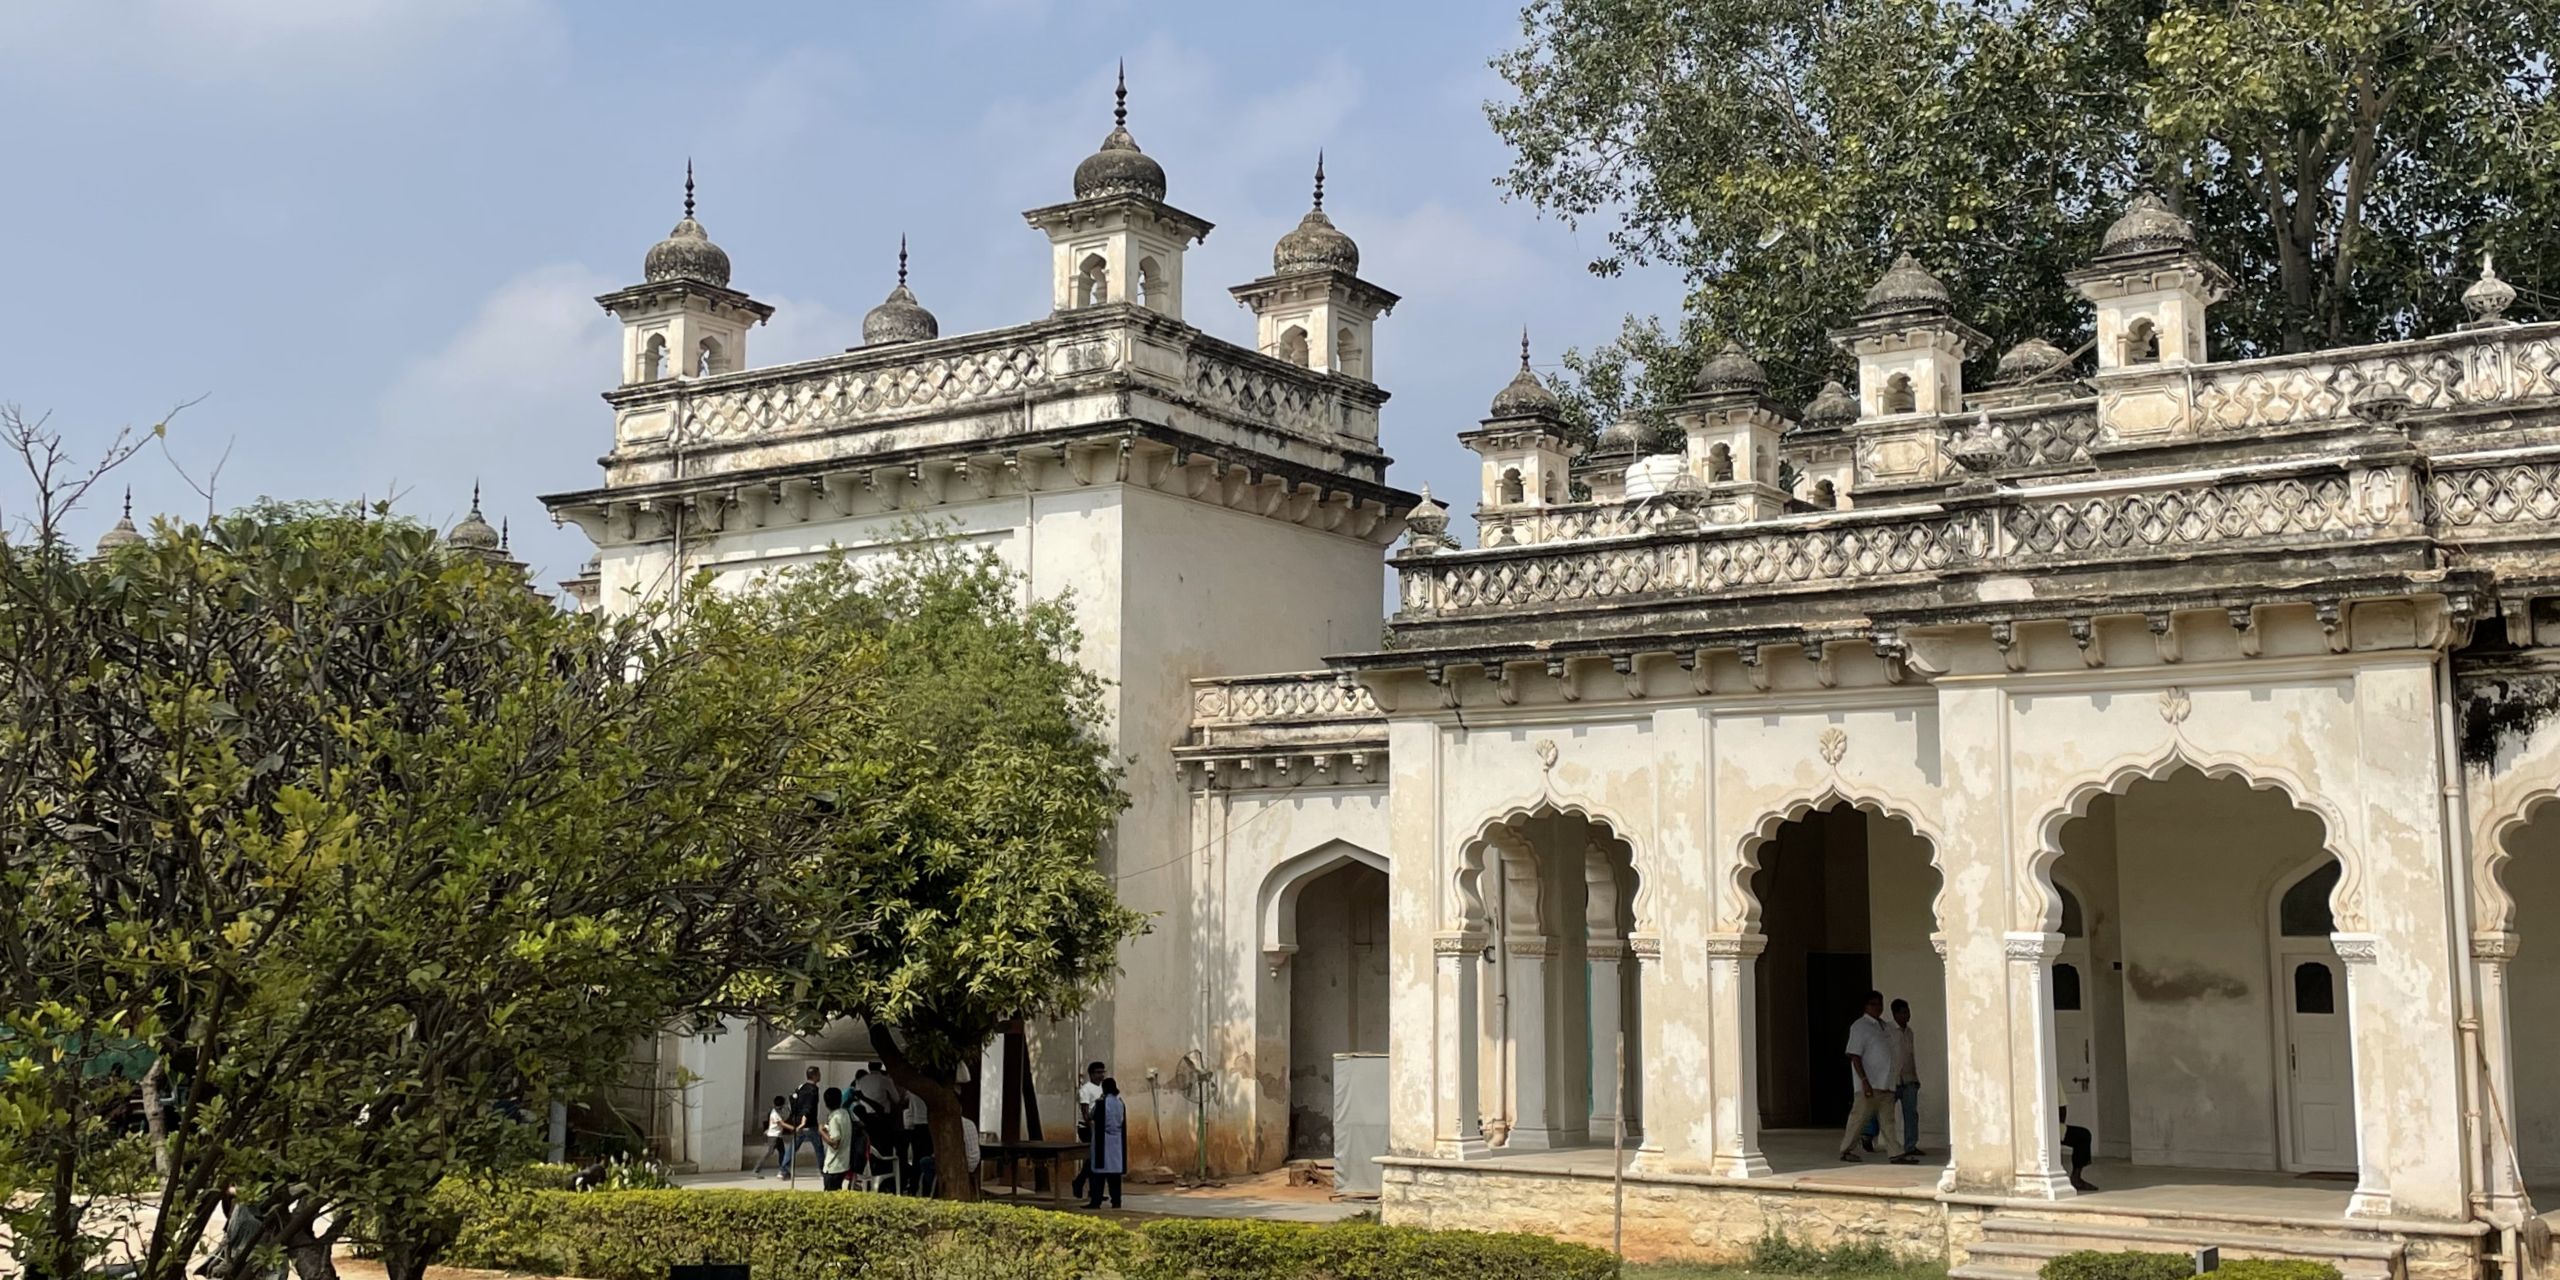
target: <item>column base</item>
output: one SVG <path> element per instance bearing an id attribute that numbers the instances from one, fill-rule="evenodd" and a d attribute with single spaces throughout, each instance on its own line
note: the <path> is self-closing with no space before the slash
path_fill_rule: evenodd
<path id="1" fill-rule="evenodd" d="M 2058 1171 L 2021 1172 L 2012 1179 L 2012 1196 L 2028 1199 L 2056 1200 L 2068 1199 L 2077 1194 L 2066 1174 Z"/>
<path id="2" fill-rule="evenodd" d="M 2350 1218 L 2384 1218 L 2392 1216 L 2393 1208 L 2391 1195 L 2387 1190 L 2370 1191 L 2360 1187 L 2351 1197 L 2345 1215 Z"/>
<path id="3" fill-rule="evenodd" d="M 1434 1157 L 1439 1159 L 1472 1160 L 1488 1158 L 1493 1152 L 1480 1133 L 1455 1139 L 1444 1139 L 1435 1144 Z"/>
<path id="4" fill-rule="evenodd" d="M 1762 1153 L 1756 1150 L 1739 1153 L 1719 1155 L 1712 1163 L 1712 1170 L 1718 1176 L 1732 1178 L 1759 1178 L 1771 1176 L 1773 1169 Z"/>
<path id="5" fill-rule="evenodd" d="M 1544 1151 L 1553 1150 L 1569 1144 L 1563 1131 L 1551 1128 L 1515 1127 L 1510 1132 L 1503 1146 L 1506 1151 Z"/>

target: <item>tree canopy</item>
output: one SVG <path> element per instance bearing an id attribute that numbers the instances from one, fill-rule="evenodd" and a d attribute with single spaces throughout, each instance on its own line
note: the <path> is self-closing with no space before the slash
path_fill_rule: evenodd
<path id="1" fill-rule="evenodd" d="M 1912 251 L 1948 284 L 1958 313 L 2003 345 L 2034 336 L 2073 348 L 2090 328 L 2062 273 L 2085 262 L 2131 193 L 2151 187 L 2197 225 L 2204 250 L 2236 276 L 2235 297 L 2213 313 L 2218 350 L 2239 356 L 2387 338 L 2447 328 L 2486 250 L 2518 281 L 2560 280 L 2560 245 L 2538 231 L 2560 214 L 2560 108 L 2552 89 L 2560 9 L 2541 0 L 1532 0 L 1523 13 L 1523 43 L 1494 62 L 1514 94 L 1487 106 L 1494 129 L 1516 153 L 1503 190 L 1570 221 L 1607 224 L 1611 251 L 1591 265 L 1603 275 L 1654 262 L 1683 270 L 1691 287 L 1687 316 L 1667 332 L 1635 319 L 1616 342 L 1567 364 L 1582 419 L 1666 402 L 1709 344 L 1737 338 L 1760 355 L 1781 390 L 1804 396 L 1844 368 L 1825 340 L 1897 251 Z"/>

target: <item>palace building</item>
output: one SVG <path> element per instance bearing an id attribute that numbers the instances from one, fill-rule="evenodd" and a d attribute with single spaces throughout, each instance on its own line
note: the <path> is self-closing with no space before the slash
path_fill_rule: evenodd
<path id="1" fill-rule="evenodd" d="M 2092 1244 L 2330 1259 L 2356 1277 L 2456 1277 L 2533 1252 L 2536 1191 L 2560 1203 L 2560 942 L 2528 936 L 2559 914 L 2560 326 L 2506 319 L 2516 293 L 2484 265 L 2458 330 L 2365 347 L 2216 361 L 2206 315 L 2233 286 L 2170 208 L 2136 197 L 2071 284 L 2093 309 L 2095 342 L 2076 353 L 2024 334 L 1970 387 L 1991 349 L 1921 262 L 1899 258 L 1831 335 L 1856 376 L 1786 405 L 1746 351 L 1726 349 L 1668 413 L 1677 438 L 1625 422 L 1578 449 L 1526 360 L 1464 441 L 1482 460 L 1472 549 L 1452 539 L 1446 507 L 1389 483 L 1373 330 L 1395 303 L 1316 199 L 1262 277 L 1229 290 L 1256 318 L 1251 348 L 1185 322 L 1184 250 L 1208 232 L 1126 128 L 1126 104 L 1062 202 L 1024 215 L 1054 245 L 1047 314 L 1016 327 L 944 337 L 905 271 L 845 354 L 757 369 L 745 348 L 769 308 L 741 290 L 689 204 L 634 286 L 599 299 L 627 329 L 603 485 L 545 499 L 599 548 L 571 592 L 593 608 L 894 543 L 926 517 L 996 550 L 1044 595 L 1071 590 L 1133 801 L 1101 858 L 1128 903 L 1157 917 L 1092 1015 L 1031 1037 L 1042 1112 L 1063 1133 L 1078 1064 L 1106 1058 L 1131 1096 L 1134 1164 L 1235 1174 L 1330 1151 L 1335 1054 L 1386 1054 L 1385 1218 L 1607 1239 L 1621 1166 L 1630 1246 L 1649 1253 L 1734 1249 L 1767 1232 L 1943 1253 L 1965 1276 L 2030 1275 L 2042 1256 Z M 1847 1029 L 1870 987 L 1912 1005 L 1924 1160 L 1840 1162 Z M 800 1050 L 754 1031 L 666 1048 L 696 1078 L 662 1119 L 670 1155 L 732 1169 L 774 1080 L 797 1079 Z M 2097 1156 L 2075 1192 L 2064 1113 Z"/>

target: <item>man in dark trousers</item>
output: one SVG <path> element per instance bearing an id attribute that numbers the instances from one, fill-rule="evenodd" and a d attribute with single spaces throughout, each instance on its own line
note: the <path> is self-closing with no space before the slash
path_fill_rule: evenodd
<path id="1" fill-rule="evenodd" d="M 807 1069 L 805 1080 L 791 1097 L 791 1119 L 796 1128 L 789 1138 L 782 1162 L 782 1175 L 786 1181 L 793 1180 L 794 1157 L 803 1143 L 819 1150 L 823 1162 L 824 1148 L 820 1135 L 820 1068 L 812 1066 Z"/>
<path id="2" fill-rule="evenodd" d="M 1107 1075 L 1106 1063 L 1099 1061 L 1089 1063 L 1084 1081 L 1080 1082 L 1077 1091 L 1077 1137 L 1089 1154 L 1092 1148 L 1091 1112 L 1103 1095 L 1102 1083 Z M 1085 1195 L 1090 1172 L 1088 1159 L 1072 1180 L 1071 1192 L 1079 1197 Z"/>

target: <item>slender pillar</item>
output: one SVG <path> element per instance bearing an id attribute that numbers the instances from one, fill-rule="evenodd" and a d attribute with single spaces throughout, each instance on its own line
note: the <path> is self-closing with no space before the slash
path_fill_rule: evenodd
<path id="1" fill-rule="evenodd" d="M 1622 1066 L 1627 1078 L 1626 1095 L 1630 1141 L 1639 1152 L 1658 1157 L 1664 1149 L 1661 1138 L 1643 1123 L 1653 1110 L 1646 1105 L 1646 1090 L 1657 1087 L 1656 1081 L 1673 1079 L 1675 1073 L 1649 1071 L 1644 1068 L 1653 1046 L 1662 1043 L 1663 1010 L 1667 1007 L 1662 996 L 1663 972 L 1661 939 L 1654 934 L 1631 934 L 1626 947 L 1636 970 L 1631 985 L 1635 995 L 1636 1017 L 1624 1020 L 1630 1031 L 1627 1042 L 1627 1059 Z"/>
<path id="2" fill-rule="evenodd" d="M 1435 1153 L 1442 1158 L 1479 1158 L 1487 1152 L 1480 1116 L 1478 1006 L 1478 976 L 1486 940 L 1481 934 L 1442 932 L 1433 936 L 1438 1113 L 1441 1123 Z"/>
<path id="3" fill-rule="evenodd" d="M 1512 1084 L 1512 1125 L 1506 1146 L 1516 1150 L 1546 1150 L 1559 1143 L 1552 1103 L 1550 1067 L 1552 961 L 1558 948 L 1554 940 L 1538 934 L 1514 934 L 1506 939 L 1510 977 L 1510 1031 L 1506 1044 Z"/>
<path id="4" fill-rule="evenodd" d="M 2050 967 L 2065 942 L 2060 933 L 2011 931 L 2005 937 L 2013 1051 L 2010 1095 L 2016 1167 L 2011 1194 L 2024 1198 L 2059 1199 L 2074 1194 L 2060 1156 L 2060 1104 L 2050 989 Z"/>
<path id="5" fill-rule="evenodd" d="M 1591 1112 L 1588 1137 L 1594 1142 L 1608 1142 L 1614 1132 L 1621 1096 L 1631 1106 L 1634 1096 L 1625 1090 L 1624 1064 L 1619 1057 L 1620 1034 L 1625 1025 L 1621 971 L 1626 950 L 1624 942 L 1596 938 L 1586 945 L 1590 1012 Z"/>
<path id="6" fill-rule="evenodd" d="M 2510 932 L 2480 932 L 2473 936 L 2472 953 L 2479 1010 L 2479 1051 L 2485 1060 L 2486 1096 L 2477 1100 L 2488 1158 L 2486 1187 L 2493 1216 L 2500 1222 L 2519 1222 L 2526 1202 L 2517 1175 L 2517 1099 L 2513 1084 L 2507 974 L 2519 946 L 2519 936 Z"/>
<path id="7" fill-rule="evenodd" d="M 1714 1100 L 1712 1172 L 1725 1177 L 1763 1177 L 1773 1172 L 1758 1144 L 1759 1126 L 1756 1041 L 1756 958 L 1768 945 L 1764 933 L 1715 933 L 1706 939 L 1709 975 L 1710 1016 L 1709 1091 Z"/>
<path id="8" fill-rule="evenodd" d="M 2358 1180 L 2346 1212 L 2348 1217 L 2387 1217 L 2393 1215 L 2387 1154 L 2365 1136 L 2377 1129 L 2363 1118 L 2387 1115 L 2397 1103 L 2382 1087 L 2381 1073 L 2368 1066 L 2363 1046 L 2350 1047 L 2352 1085 L 2359 1117 L 2357 1150 Z M 2351 1042 L 2358 1039 L 2354 1030 L 2393 1016 L 2384 1003 L 2374 969 L 2380 953 L 2377 939 L 2371 933 L 2332 933 L 2331 939 L 2345 970 Z"/>

